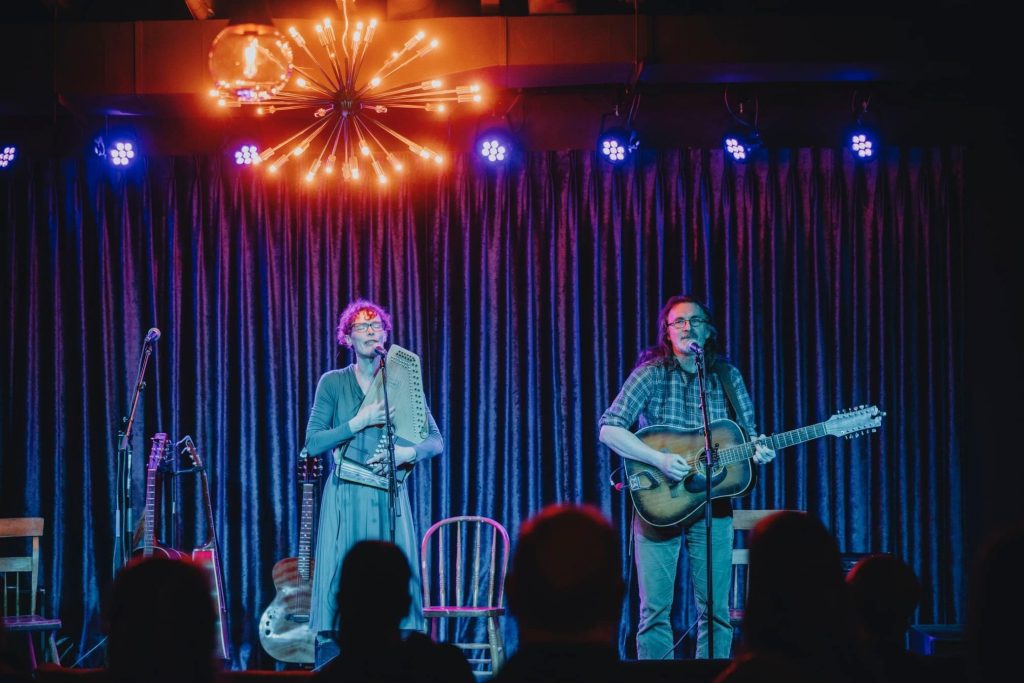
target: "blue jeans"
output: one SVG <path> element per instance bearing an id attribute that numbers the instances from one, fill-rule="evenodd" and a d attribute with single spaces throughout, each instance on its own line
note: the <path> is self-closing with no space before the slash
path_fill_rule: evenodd
<path id="1" fill-rule="evenodd" d="M 706 532 L 703 514 L 688 528 L 674 527 L 660 528 L 649 525 L 634 514 L 633 531 L 635 559 L 639 581 L 640 619 L 637 636 L 638 659 L 657 659 L 672 658 L 674 639 L 670 618 L 680 550 L 684 532 L 697 610 L 701 613 L 698 625 L 697 658 L 707 657 L 708 616 L 705 610 L 707 598 L 706 565 Z M 732 516 L 712 518 L 713 559 L 712 565 L 715 613 L 712 622 L 714 626 L 714 658 L 730 658 L 733 630 L 729 620 L 728 600 L 731 578 L 733 539 Z"/>

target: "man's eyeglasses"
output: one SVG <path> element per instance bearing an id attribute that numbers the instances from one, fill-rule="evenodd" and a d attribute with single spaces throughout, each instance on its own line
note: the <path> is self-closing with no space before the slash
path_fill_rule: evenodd
<path id="1" fill-rule="evenodd" d="M 371 329 L 380 332 L 383 328 L 383 323 L 380 321 L 374 321 L 372 322 L 365 322 L 353 324 L 352 327 L 352 332 L 365 332 Z"/>
<path id="2" fill-rule="evenodd" d="M 710 321 L 706 318 L 695 317 L 693 318 L 678 318 L 667 323 L 667 326 L 679 330 L 683 329 L 688 323 L 692 329 L 694 329 L 709 324 Z"/>

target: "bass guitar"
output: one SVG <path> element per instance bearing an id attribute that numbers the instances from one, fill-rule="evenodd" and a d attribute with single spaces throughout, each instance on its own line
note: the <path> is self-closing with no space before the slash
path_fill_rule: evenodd
<path id="1" fill-rule="evenodd" d="M 183 440 L 193 468 L 200 473 L 208 536 L 206 543 L 192 550 L 192 562 L 207 573 L 211 589 L 211 597 L 215 613 L 215 632 L 217 656 L 224 660 L 231 660 L 228 616 L 226 605 L 222 567 L 219 556 L 219 547 L 215 525 L 206 469 L 203 463 L 199 452 L 190 436 L 186 436 Z"/>
<path id="2" fill-rule="evenodd" d="M 626 484 L 637 512 L 651 526 L 663 527 L 688 522 L 700 513 L 706 503 L 706 477 L 707 469 L 703 428 L 684 429 L 663 425 L 651 425 L 637 432 L 637 437 L 647 445 L 663 453 L 674 453 L 682 456 L 694 471 L 678 482 L 669 480 L 657 467 L 625 457 Z M 750 464 L 756 448 L 753 442 L 747 441 L 741 428 L 732 420 L 720 419 L 711 422 L 711 441 L 714 451 L 711 471 L 712 499 L 741 496 L 749 492 L 756 482 L 756 469 Z M 762 442 L 776 450 L 817 439 L 827 435 L 852 438 L 879 427 L 885 414 L 874 406 L 859 406 L 851 410 L 839 412 L 824 422 L 767 437 Z"/>
<path id="3" fill-rule="evenodd" d="M 276 592 L 275 597 L 263 613 L 259 624 L 259 636 L 261 645 L 270 656 L 282 662 L 306 664 L 315 662 L 315 634 L 309 628 L 313 568 L 312 553 L 314 506 L 316 495 L 316 484 L 322 472 L 322 460 L 317 457 L 305 457 L 304 449 L 298 463 L 298 475 L 302 490 L 298 557 L 291 557 L 280 560 L 273 567 L 272 574 Z"/>
<path id="4" fill-rule="evenodd" d="M 141 537 L 133 553 L 133 557 L 149 558 L 155 556 L 178 560 L 187 557 L 184 552 L 162 545 L 156 538 L 156 500 L 157 494 L 158 472 L 164 460 L 169 440 L 167 433 L 156 433 L 152 438 L 151 450 L 147 462 L 146 492 L 145 507 L 141 527 Z"/>

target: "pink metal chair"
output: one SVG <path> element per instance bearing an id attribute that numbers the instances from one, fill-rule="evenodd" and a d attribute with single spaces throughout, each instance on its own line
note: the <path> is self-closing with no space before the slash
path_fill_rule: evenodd
<path id="1" fill-rule="evenodd" d="M 497 673 L 504 661 L 504 648 L 499 619 L 504 614 L 503 593 L 509 554 L 509 537 L 504 527 L 495 520 L 478 516 L 458 516 L 442 520 L 430 527 L 423 538 L 420 556 L 423 593 L 423 615 L 430 625 L 432 639 L 449 642 L 468 652 L 467 657 L 478 676 Z M 470 620 L 481 619 L 486 621 L 487 642 L 457 642 L 470 639 Z M 466 620 L 454 623 L 455 638 L 448 637 L 449 629 L 442 633 L 441 620 Z"/>

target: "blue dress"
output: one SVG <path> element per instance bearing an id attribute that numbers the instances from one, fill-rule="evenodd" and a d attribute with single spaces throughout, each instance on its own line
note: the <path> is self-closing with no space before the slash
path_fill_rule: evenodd
<path id="1" fill-rule="evenodd" d="M 324 485 L 316 544 L 311 607 L 310 628 L 314 633 L 336 629 L 336 609 L 335 598 L 343 558 L 354 544 L 363 540 L 386 540 L 389 534 L 388 493 L 383 490 L 342 480 L 331 473 Z M 382 433 L 381 428 L 371 427 L 353 434 L 347 423 L 358 412 L 364 396 L 355 374 L 355 365 L 327 372 L 320 379 L 307 426 L 305 446 L 310 456 L 328 453 L 327 463 L 334 464 L 330 453 L 336 446 L 348 444 L 344 458 L 363 464 L 372 457 Z M 410 506 L 407 485 L 399 488 L 395 541 L 409 560 L 412 576 L 410 587 L 412 602 L 409 615 L 402 622 L 401 629 L 424 630 L 419 555 L 419 539 Z M 429 436 L 416 446 L 416 464 L 443 451 L 443 439 L 428 409 Z"/>

